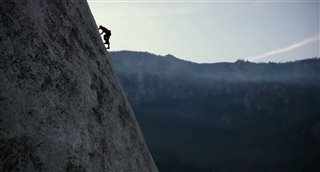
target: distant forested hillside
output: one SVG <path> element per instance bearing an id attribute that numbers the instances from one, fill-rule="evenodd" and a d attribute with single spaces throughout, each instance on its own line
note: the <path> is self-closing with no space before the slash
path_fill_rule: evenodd
<path id="1" fill-rule="evenodd" d="M 258 64 L 240 60 L 233 63 L 198 64 L 177 59 L 171 55 L 159 56 L 144 52 L 121 51 L 110 53 L 112 65 L 119 78 L 131 104 L 144 134 L 145 139 L 158 166 L 160 171 L 178 171 L 261 172 L 315 172 L 320 171 L 320 60 L 316 58 L 279 64 L 275 63 L 264 63 Z"/>

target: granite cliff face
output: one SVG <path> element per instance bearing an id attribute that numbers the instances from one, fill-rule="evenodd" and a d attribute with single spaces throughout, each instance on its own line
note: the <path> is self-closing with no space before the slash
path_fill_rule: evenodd
<path id="1" fill-rule="evenodd" d="M 96 25 L 86 1 L 72 0 L 59 1 L 43 0 L 0 0 L 0 129 L 0 171 L 98 171 L 139 171 L 158 171 L 146 146 L 136 120 L 109 62 L 109 58 L 98 32 Z"/>

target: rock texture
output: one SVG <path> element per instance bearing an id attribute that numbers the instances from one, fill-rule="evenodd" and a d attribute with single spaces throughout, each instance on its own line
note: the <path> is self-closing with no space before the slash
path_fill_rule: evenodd
<path id="1" fill-rule="evenodd" d="M 131 171 L 129 172 L 158 171 L 145 144 L 142 135 L 129 104 L 120 87 L 109 62 L 107 53 L 99 35 L 96 25 L 86 1 L 74 0 L 53 1 L 49 0 L 0 0 L 0 124 L 0 171 L 63 171 L 72 172 Z"/>

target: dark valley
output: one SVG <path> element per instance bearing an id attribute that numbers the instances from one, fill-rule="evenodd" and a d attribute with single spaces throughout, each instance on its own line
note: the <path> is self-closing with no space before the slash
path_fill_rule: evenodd
<path id="1" fill-rule="evenodd" d="M 316 58 L 286 63 L 253 63 L 241 60 L 231 63 L 198 64 L 178 59 L 171 55 L 159 56 L 144 52 L 119 51 L 110 53 L 110 60 L 135 113 L 149 148 L 160 171 L 175 171 L 256 172 L 315 172 L 320 170 L 320 59 Z"/>

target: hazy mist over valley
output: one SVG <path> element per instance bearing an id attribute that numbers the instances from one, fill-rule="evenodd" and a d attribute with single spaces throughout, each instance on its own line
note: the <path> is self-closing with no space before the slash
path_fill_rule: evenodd
<path id="1" fill-rule="evenodd" d="M 110 53 L 111 62 L 135 113 L 149 148 L 160 171 L 215 171 L 228 172 L 235 171 L 286 172 L 305 171 L 312 172 L 319 171 L 320 150 L 320 59 L 316 58 L 286 63 L 253 63 L 241 60 L 231 63 L 198 64 L 178 59 L 171 55 L 159 56 L 145 52 L 120 51 Z"/>

